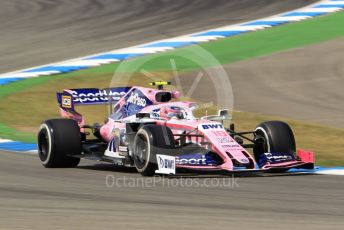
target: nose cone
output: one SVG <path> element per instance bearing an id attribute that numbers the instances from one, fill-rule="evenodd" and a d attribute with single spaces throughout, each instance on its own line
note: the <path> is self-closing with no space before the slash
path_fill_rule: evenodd
<path id="1" fill-rule="evenodd" d="M 230 149 L 232 150 L 226 150 L 227 155 L 232 159 L 234 165 L 236 166 L 236 162 L 237 163 L 240 165 L 246 165 L 250 164 L 250 159 L 244 154 L 242 150 L 236 150 Z"/>

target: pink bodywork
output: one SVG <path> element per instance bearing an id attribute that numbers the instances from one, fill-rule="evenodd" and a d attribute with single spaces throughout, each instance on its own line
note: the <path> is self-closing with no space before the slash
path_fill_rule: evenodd
<path id="1" fill-rule="evenodd" d="M 157 124 L 169 127 L 174 134 L 179 134 L 186 130 L 187 132 L 190 131 L 195 130 L 195 133 L 203 135 L 205 137 L 192 137 L 190 141 L 194 143 L 200 143 L 207 142 L 211 144 L 207 148 L 216 153 L 221 157 L 223 161 L 223 165 L 211 166 L 204 166 L 182 165 L 177 165 L 177 167 L 194 169 L 197 168 L 212 170 L 234 170 L 233 160 L 235 160 L 249 169 L 255 169 L 255 162 L 248 152 L 231 137 L 223 128 L 221 124 L 217 122 L 213 122 L 206 120 L 178 120 L 172 119 L 165 121 L 157 121 Z M 209 129 L 201 129 L 202 125 L 213 125 L 218 127 Z"/>
<path id="2" fill-rule="evenodd" d="M 177 167 L 184 168 L 198 168 L 210 170 L 234 170 L 233 160 L 236 160 L 239 164 L 244 165 L 249 169 L 254 169 L 256 164 L 254 160 L 246 150 L 240 145 L 225 131 L 220 123 L 207 120 L 197 119 L 168 119 L 164 120 L 156 119 L 156 124 L 169 127 L 174 134 L 180 134 L 185 131 L 188 132 L 196 130 L 193 134 L 200 134 L 204 136 L 203 138 L 195 137 L 191 137 L 190 141 L 194 143 L 208 142 L 210 150 L 217 153 L 223 159 L 223 164 L 215 166 L 201 166 L 177 165 Z M 154 104 L 143 108 L 141 112 L 145 113 L 149 113 L 158 108 L 165 106 L 176 106 L 185 109 L 188 113 L 192 113 L 191 107 L 196 104 L 193 102 L 170 102 L 160 103 L 155 100 L 155 93 L 160 92 L 164 90 L 149 89 L 141 87 L 135 87 L 135 89 L 139 88 Z M 112 131 L 116 128 L 125 128 L 124 123 L 118 122 L 111 119 L 101 128 L 100 132 L 102 136 L 106 141 L 110 141 L 113 137 Z M 217 129 L 198 129 L 203 125 L 210 125 L 208 124 L 219 125 Z M 122 97 L 114 107 L 121 107 L 126 103 Z M 172 91 L 172 98 L 178 98 L 181 94 L 177 91 Z M 176 140 L 179 136 L 175 136 Z M 220 143 L 220 138 L 223 143 Z"/>
<path id="3" fill-rule="evenodd" d="M 157 125 L 168 126 L 174 134 L 189 133 L 201 135 L 203 137 L 190 136 L 189 141 L 195 143 L 199 143 L 203 147 L 217 154 L 224 162 L 220 165 L 209 166 L 193 165 L 176 165 L 177 168 L 181 168 L 207 170 L 217 170 L 234 171 L 236 166 L 232 163 L 235 162 L 240 167 L 244 167 L 248 170 L 253 170 L 257 169 L 257 165 L 253 157 L 239 144 L 230 136 L 220 123 L 203 119 L 154 119 Z M 143 108 L 140 112 L 149 113 L 158 108 L 171 105 L 180 107 L 192 114 L 192 107 L 196 104 L 192 102 L 157 102 L 155 98 L 156 93 L 161 92 L 166 92 L 166 90 L 161 90 L 139 87 L 134 87 L 126 94 L 128 94 L 134 89 L 138 89 L 142 91 L 147 98 L 153 102 L 154 104 Z M 279 167 L 284 167 L 288 168 L 295 167 L 300 167 L 309 164 L 314 164 L 314 156 L 313 152 L 299 150 L 297 154 L 299 160 L 290 162 L 270 165 L 265 165 L 262 169 L 267 169 Z M 118 121 L 109 118 L 106 124 L 103 125 L 100 130 L 100 134 L 105 141 L 109 142 L 114 138 L 113 129 L 125 129 L 125 123 L 120 120 Z M 75 111 L 68 111 L 61 109 L 61 113 L 62 117 L 70 118 L 76 120 L 80 126 L 84 126 L 85 122 L 83 116 Z M 116 104 L 113 108 L 118 108 L 126 104 L 123 96 Z M 180 98 L 180 91 L 170 91 L 172 98 Z M 175 138 L 176 139 L 180 137 L 176 134 Z M 204 126 L 212 128 L 202 128 Z M 209 145 L 204 145 L 204 143 L 209 143 Z M 81 128 L 81 132 L 85 131 Z"/>

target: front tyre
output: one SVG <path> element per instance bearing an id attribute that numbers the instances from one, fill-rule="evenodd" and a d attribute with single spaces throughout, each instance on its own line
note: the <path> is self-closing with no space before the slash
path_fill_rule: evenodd
<path id="1" fill-rule="evenodd" d="M 76 167 L 79 163 L 81 159 L 71 156 L 81 154 L 81 137 L 80 128 L 74 120 L 68 119 L 51 119 L 43 122 L 39 129 L 38 136 L 38 154 L 43 166 L 47 168 L 68 167 Z"/>
<path id="2" fill-rule="evenodd" d="M 134 164 L 138 172 L 145 176 L 153 176 L 157 167 L 156 154 L 163 154 L 168 155 L 172 152 L 170 151 L 175 148 L 175 141 L 172 132 L 168 127 L 151 124 L 145 125 L 139 129 L 135 136 L 133 148 L 133 156 Z"/>
<path id="3" fill-rule="evenodd" d="M 267 153 L 287 153 L 295 155 L 296 149 L 295 139 L 292 130 L 288 124 L 284 122 L 278 121 L 268 121 L 260 124 L 256 127 L 255 134 L 257 140 L 261 140 L 259 144 L 258 143 L 254 149 L 254 154 L 256 162 L 258 162 L 262 154 Z"/>

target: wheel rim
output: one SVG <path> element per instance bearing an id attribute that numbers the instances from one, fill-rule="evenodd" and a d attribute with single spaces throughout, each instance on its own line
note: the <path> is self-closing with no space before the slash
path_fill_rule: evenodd
<path id="1" fill-rule="evenodd" d="M 262 131 L 260 130 L 256 130 L 255 132 L 257 137 L 258 136 L 261 137 L 263 139 L 264 143 L 260 144 L 259 146 L 254 148 L 254 156 L 257 163 L 259 162 L 261 155 L 268 152 L 269 150 L 268 143 L 267 143 L 268 141 L 266 137 Z"/>
<path id="2" fill-rule="evenodd" d="M 45 161 L 47 159 L 49 152 L 49 140 L 47 131 L 44 129 L 42 130 L 41 130 L 38 136 L 38 147 L 39 158 L 42 160 L 40 161 Z"/>
<path id="3" fill-rule="evenodd" d="M 137 138 L 135 149 L 135 154 L 134 159 L 136 167 L 140 169 L 144 168 L 147 162 L 148 156 L 148 143 L 144 135 L 138 135 Z"/>
<path id="4" fill-rule="evenodd" d="M 264 141 L 264 144 L 261 146 L 263 147 L 262 151 L 265 153 L 270 151 L 268 141 L 270 141 L 266 138 L 268 138 L 265 134 L 265 133 L 260 130 L 256 130 L 256 135 L 262 137 Z"/>

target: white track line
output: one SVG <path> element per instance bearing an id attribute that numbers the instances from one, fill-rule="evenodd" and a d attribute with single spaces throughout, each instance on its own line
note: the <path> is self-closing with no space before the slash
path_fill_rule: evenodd
<path id="1" fill-rule="evenodd" d="M 330 169 L 326 170 L 320 170 L 315 172 L 315 174 L 326 175 L 339 175 L 344 176 L 344 169 Z"/>
<path id="2" fill-rule="evenodd" d="M 0 138 L 0 143 L 14 142 L 12 140 Z"/>
<path id="3" fill-rule="evenodd" d="M 298 11 L 296 12 L 312 13 L 318 13 L 325 12 L 329 13 L 334 12 L 341 10 L 342 10 L 342 8 L 336 7 L 331 7 L 327 8 L 316 8 L 306 9 Z"/>

